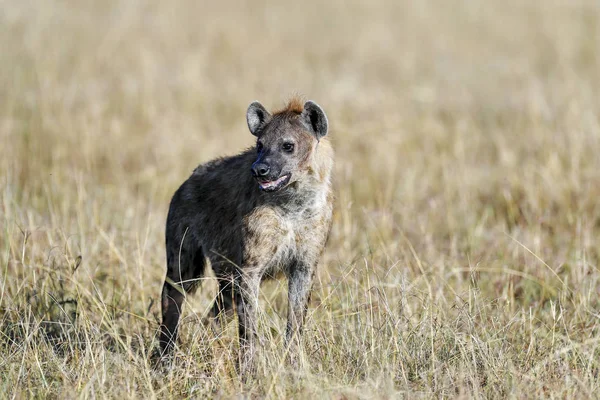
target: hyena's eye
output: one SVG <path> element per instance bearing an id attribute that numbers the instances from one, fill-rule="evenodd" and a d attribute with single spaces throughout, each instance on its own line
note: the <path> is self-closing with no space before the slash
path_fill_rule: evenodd
<path id="1" fill-rule="evenodd" d="M 263 144 L 261 142 L 257 142 L 256 149 L 258 154 L 259 153 L 263 150 Z"/>
<path id="2" fill-rule="evenodd" d="M 289 142 L 285 142 L 282 146 L 282 148 L 285 152 L 292 153 L 294 150 L 294 144 Z"/>

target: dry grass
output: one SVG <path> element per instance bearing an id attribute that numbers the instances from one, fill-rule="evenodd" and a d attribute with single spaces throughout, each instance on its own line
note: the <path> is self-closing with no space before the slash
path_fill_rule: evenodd
<path id="1" fill-rule="evenodd" d="M 343 1 L 247 2 L 70 1 L 0 1 L 0 253 L 0 397 L 166 398 L 231 396 L 317 398 L 521 397 L 584 398 L 600 394 L 600 134 L 600 6 L 596 0 L 517 1 L 449 0 L 382 2 Z M 257 379 L 243 386 L 235 372 L 236 335 L 232 326 L 217 334 L 202 323 L 216 289 L 212 279 L 186 304 L 180 349 L 170 371 L 154 370 L 150 362 L 159 316 L 158 298 L 164 272 L 163 228 L 170 195 L 199 162 L 238 151 L 253 142 L 243 118 L 246 106 L 255 98 L 274 108 L 296 91 L 318 101 L 328 113 L 337 154 L 336 177 L 337 204 L 333 230 L 315 288 L 305 340 L 305 364 L 296 371 L 286 365 L 281 342 L 286 306 L 283 282 L 264 284 L 261 334 L 266 343 Z"/>

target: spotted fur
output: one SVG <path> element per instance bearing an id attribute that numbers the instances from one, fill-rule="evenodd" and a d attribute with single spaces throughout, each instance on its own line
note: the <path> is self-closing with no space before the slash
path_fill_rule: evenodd
<path id="1" fill-rule="evenodd" d="M 166 227 L 167 274 L 162 293 L 162 322 L 160 340 L 163 353 L 168 353 L 174 345 L 184 294 L 193 292 L 204 274 L 207 258 L 218 280 L 220 290 L 211 312 L 215 317 L 222 314 L 231 315 L 234 309 L 238 313 L 242 372 L 251 364 L 255 346 L 259 282 L 282 274 L 288 278 L 289 299 L 286 341 L 292 346 L 301 333 L 316 267 L 327 239 L 331 224 L 333 198 L 330 180 L 334 154 L 327 138 L 327 119 L 319 106 L 312 102 L 301 103 L 294 98 L 285 109 L 271 115 L 257 102 L 250 104 L 247 118 L 250 131 L 257 136 L 257 145 L 235 156 L 221 158 L 199 166 L 175 193 L 171 201 Z M 272 192 L 263 192 L 250 171 L 258 161 L 268 163 L 273 170 L 273 179 L 290 173 L 289 182 L 279 190 Z M 283 142 L 294 144 L 294 152 L 289 154 L 281 148 Z"/>

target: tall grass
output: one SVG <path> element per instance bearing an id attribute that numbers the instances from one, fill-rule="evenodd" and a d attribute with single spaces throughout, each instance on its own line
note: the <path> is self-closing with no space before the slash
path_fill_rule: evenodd
<path id="1" fill-rule="evenodd" d="M 478 0 L 279 2 L 62 1 L 0 1 L 0 397 L 103 398 L 259 397 L 406 398 L 452 397 L 497 398 L 595 398 L 600 392 L 600 94 L 600 5 L 595 1 L 488 1 Z M 159 294 L 165 271 L 163 233 L 169 197 L 199 162 L 237 152 L 253 143 L 243 118 L 246 106 L 255 98 L 275 108 L 296 92 L 317 100 L 327 111 L 337 158 L 335 171 L 336 209 L 332 234 L 318 274 L 305 333 L 301 368 L 290 369 L 282 342 L 287 299 L 284 281 L 262 285 L 261 350 L 258 375 L 244 386 L 235 371 L 237 339 L 234 324 L 215 328 L 206 319 L 217 286 L 209 277 L 197 295 L 186 299 L 179 346 L 171 368 L 156 368 L 151 361 L 159 320 Z"/>

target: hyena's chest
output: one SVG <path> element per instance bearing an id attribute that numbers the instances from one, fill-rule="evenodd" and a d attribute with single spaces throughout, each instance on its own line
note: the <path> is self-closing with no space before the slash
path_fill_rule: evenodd
<path id="1" fill-rule="evenodd" d="M 266 271 L 266 276 L 275 276 L 282 272 L 287 273 L 287 269 L 298 263 L 307 264 L 314 264 L 317 260 L 324 246 L 329 229 L 330 217 L 325 210 L 318 210 L 310 215 L 304 214 L 287 216 L 283 214 L 279 219 L 278 224 L 280 235 L 275 239 L 278 243 L 277 248 L 268 264 Z"/>

